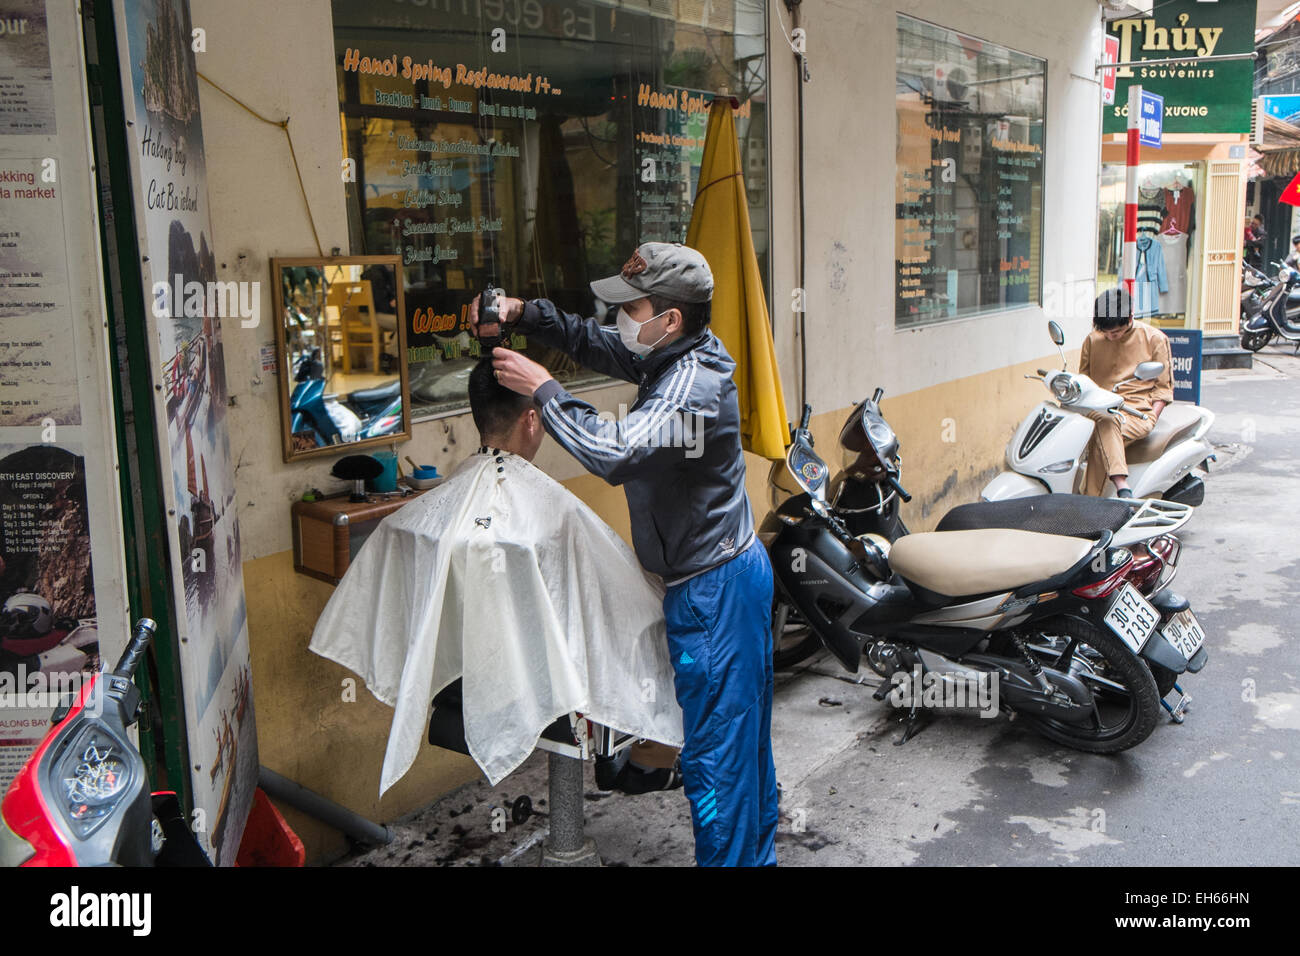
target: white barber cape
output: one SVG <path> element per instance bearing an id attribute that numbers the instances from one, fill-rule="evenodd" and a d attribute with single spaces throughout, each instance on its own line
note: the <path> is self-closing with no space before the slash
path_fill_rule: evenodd
<path id="1" fill-rule="evenodd" d="M 395 709 L 381 776 L 381 795 L 408 771 L 423 744 L 433 696 L 462 675 L 465 737 L 471 755 L 494 786 L 531 753 L 542 731 L 555 719 L 574 711 L 610 728 L 673 746 L 682 746 L 682 716 L 675 699 L 662 605 L 663 584 L 643 571 L 630 548 L 581 501 L 526 460 L 512 454 L 479 452 L 465 461 L 440 485 L 381 521 L 353 561 L 317 622 L 309 649 L 357 673 L 374 696 Z"/>

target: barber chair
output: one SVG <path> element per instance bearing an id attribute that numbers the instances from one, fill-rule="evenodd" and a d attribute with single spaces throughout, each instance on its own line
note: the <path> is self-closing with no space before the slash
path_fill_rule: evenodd
<path id="1" fill-rule="evenodd" d="M 612 757 L 636 742 L 637 738 L 594 723 L 579 714 L 571 713 L 556 720 L 544 730 L 536 746 L 548 753 L 549 830 L 543 844 L 540 865 L 545 866 L 599 866 L 601 862 L 594 841 L 584 834 L 584 794 L 583 761 L 597 756 Z M 462 680 L 458 679 L 434 696 L 428 735 L 430 745 L 469 755 L 464 733 Z"/>

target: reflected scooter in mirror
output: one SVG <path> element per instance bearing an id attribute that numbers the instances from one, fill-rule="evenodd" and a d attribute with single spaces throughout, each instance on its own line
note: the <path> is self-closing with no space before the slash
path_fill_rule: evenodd
<path id="1" fill-rule="evenodd" d="M 1064 336 L 1058 324 L 1049 321 L 1049 334 L 1061 353 L 1062 371 L 1038 370 L 1025 378 L 1041 381 L 1055 399 L 1040 403 L 1019 425 L 1006 450 L 1007 469 L 987 484 L 980 495 L 986 501 L 998 501 L 1047 493 L 1072 493 L 1081 486 L 1083 456 L 1096 425 L 1087 412 L 1147 417 L 1114 391 L 1101 388 L 1089 376 L 1068 371 L 1063 349 Z M 1156 499 L 1194 507 L 1203 501 L 1209 462 L 1216 457 L 1206 436 L 1215 419 L 1213 413 L 1201 406 L 1178 402 L 1167 405 L 1149 434 L 1126 447 L 1130 486 L 1135 499 Z M 1164 370 L 1160 362 L 1142 362 L 1129 379 L 1116 384 L 1157 379 Z"/>
<path id="2" fill-rule="evenodd" d="M 402 418 L 401 381 L 397 380 L 378 388 L 354 391 L 340 401 L 336 395 L 327 394 L 323 365 L 318 348 L 302 355 L 296 364 L 294 372 L 295 387 L 290 400 L 291 432 L 295 440 L 312 441 L 312 447 L 350 443 L 396 433 L 401 430 Z"/>
<path id="3" fill-rule="evenodd" d="M 1135 560 L 1128 549 L 1112 547 L 1113 534 L 1106 530 L 1094 539 L 999 528 L 905 535 L 886 552 L 870 539 L 856 538 L 826 501 L 829 472 L 814 450 L 807 426 L 811 410 L 807 405 L 786 457 L 787 473 L 804 494 L 798 510 L 788 509 L 769 548 L 778 589 L 843 666 L 856 673 L 866 646 L 869 666 L 886 679 L 874 696 L 882 700 L 915 671 L 930 675 L 946 686 L 995 683 L 999 708 L 1021 715 L 1045 736 L 1076 749 L 1108 754 L 1133 747 L 1150 735 L 1160 711 L 1159 691 L 1144 659 L 1174 671 L 1197 671 L 1205 664 L 1204 633 L 1188 607 L 1167 620 L 1126 580 Z M 919 702 L 913 700 L 906 739 L 918 726 Z"/>

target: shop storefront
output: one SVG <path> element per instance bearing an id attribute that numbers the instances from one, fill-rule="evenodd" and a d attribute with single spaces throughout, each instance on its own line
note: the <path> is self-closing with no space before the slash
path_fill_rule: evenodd
<path id="1" fill-rule="evenodd" d="M 1256 2 L 1243 0 L 1209 6 L 1189 0 L 1158 4 L 1147 17 L 1114 19 L 1106 27 L 1119 43 L 1119 63 L 1157 62 L 1150 66 L 1136 65 L 1117 68 L 1114 104 L 1104 110 L 1098 249 L 1098 284 L 1117 282 L 1123 236 L 1126 172 L 1125 139 L 1128 87 L 1135 85 L 1164 97 L 1163 147 L 1141 149 L 1138 176 L 1138 271 L 1135 290 L 1139 312 L 1159 327 L 1201 330 L 1206 336 L 1235 334 L 1237 328 L 1248 151 L 1252 126 L 1252 66 L 1247 59 L 1198 63 L 1176 59 L 1181 51 L 1194 58 L 1253 53 Z"/>
<path id="2" fill-rule="evenodd" d="M 761 5 L 738 4 L 719 11 L 704 3 L 436 3 L 421 5 L 335 0 L 331 8 L 345 161 L 355 165 L 355 181 L 345 186 L 351 254 L 401 254 L 403 262 L 411 402 L 415 421 L 465 410 L 465 379 L 480 353 L 467 331 L 468 301 L 485 287 L 503 287 L 513 295 L 548 298 L 567 311 L 590 310 L 589 281 L 615 272 L 638 241 L 684 241 L 698 180 L 709 104 L 720 91 L 737 98 L 736 123 L 761 269 L 767 273 L 767 112 L 765 23 Z M 570 389 L 601 383 L 601 377 L 522 339 L 514 345 L 543 363 Z"/>
<path id="3" fill-rule="evenodd" d="M 1197 309 L 1202 257 L 1199 243 L 1196 195 L 1204 193 L 1205 171 L 1204 163 L 1146 163 L 1142 168 L 1139 182 L 1137 283 L 1135 309 L 1137 315 L 1161 327 L 1188 328 L 1188 317 L 1200 314 Z M 1104 287 L 1118 286 L 1123 243 L 1126 169 L 1123 165 L 1103 164 L 1099 214 L 1098 284 Z"/>

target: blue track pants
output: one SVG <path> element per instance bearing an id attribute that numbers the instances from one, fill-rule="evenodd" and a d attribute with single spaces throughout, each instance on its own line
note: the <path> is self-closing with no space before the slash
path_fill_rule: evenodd
<path id="1" fill-rule="evenodd" d="M 668 589 L 664 601 L 669 649 L 675 672 L 675 693 L 683 712 L 685 742 L 680 756 L 685 792 L 691 807 L 697 865 L 704 866 L 775 866 L 775 840 L 778 818 L 776 778 L 771 747 L 771 721 L 773 686 L 771 611 L 773 587 L 772 571 L 765 549 L 757 539 L 747 550 L 722 565 Z"/>

